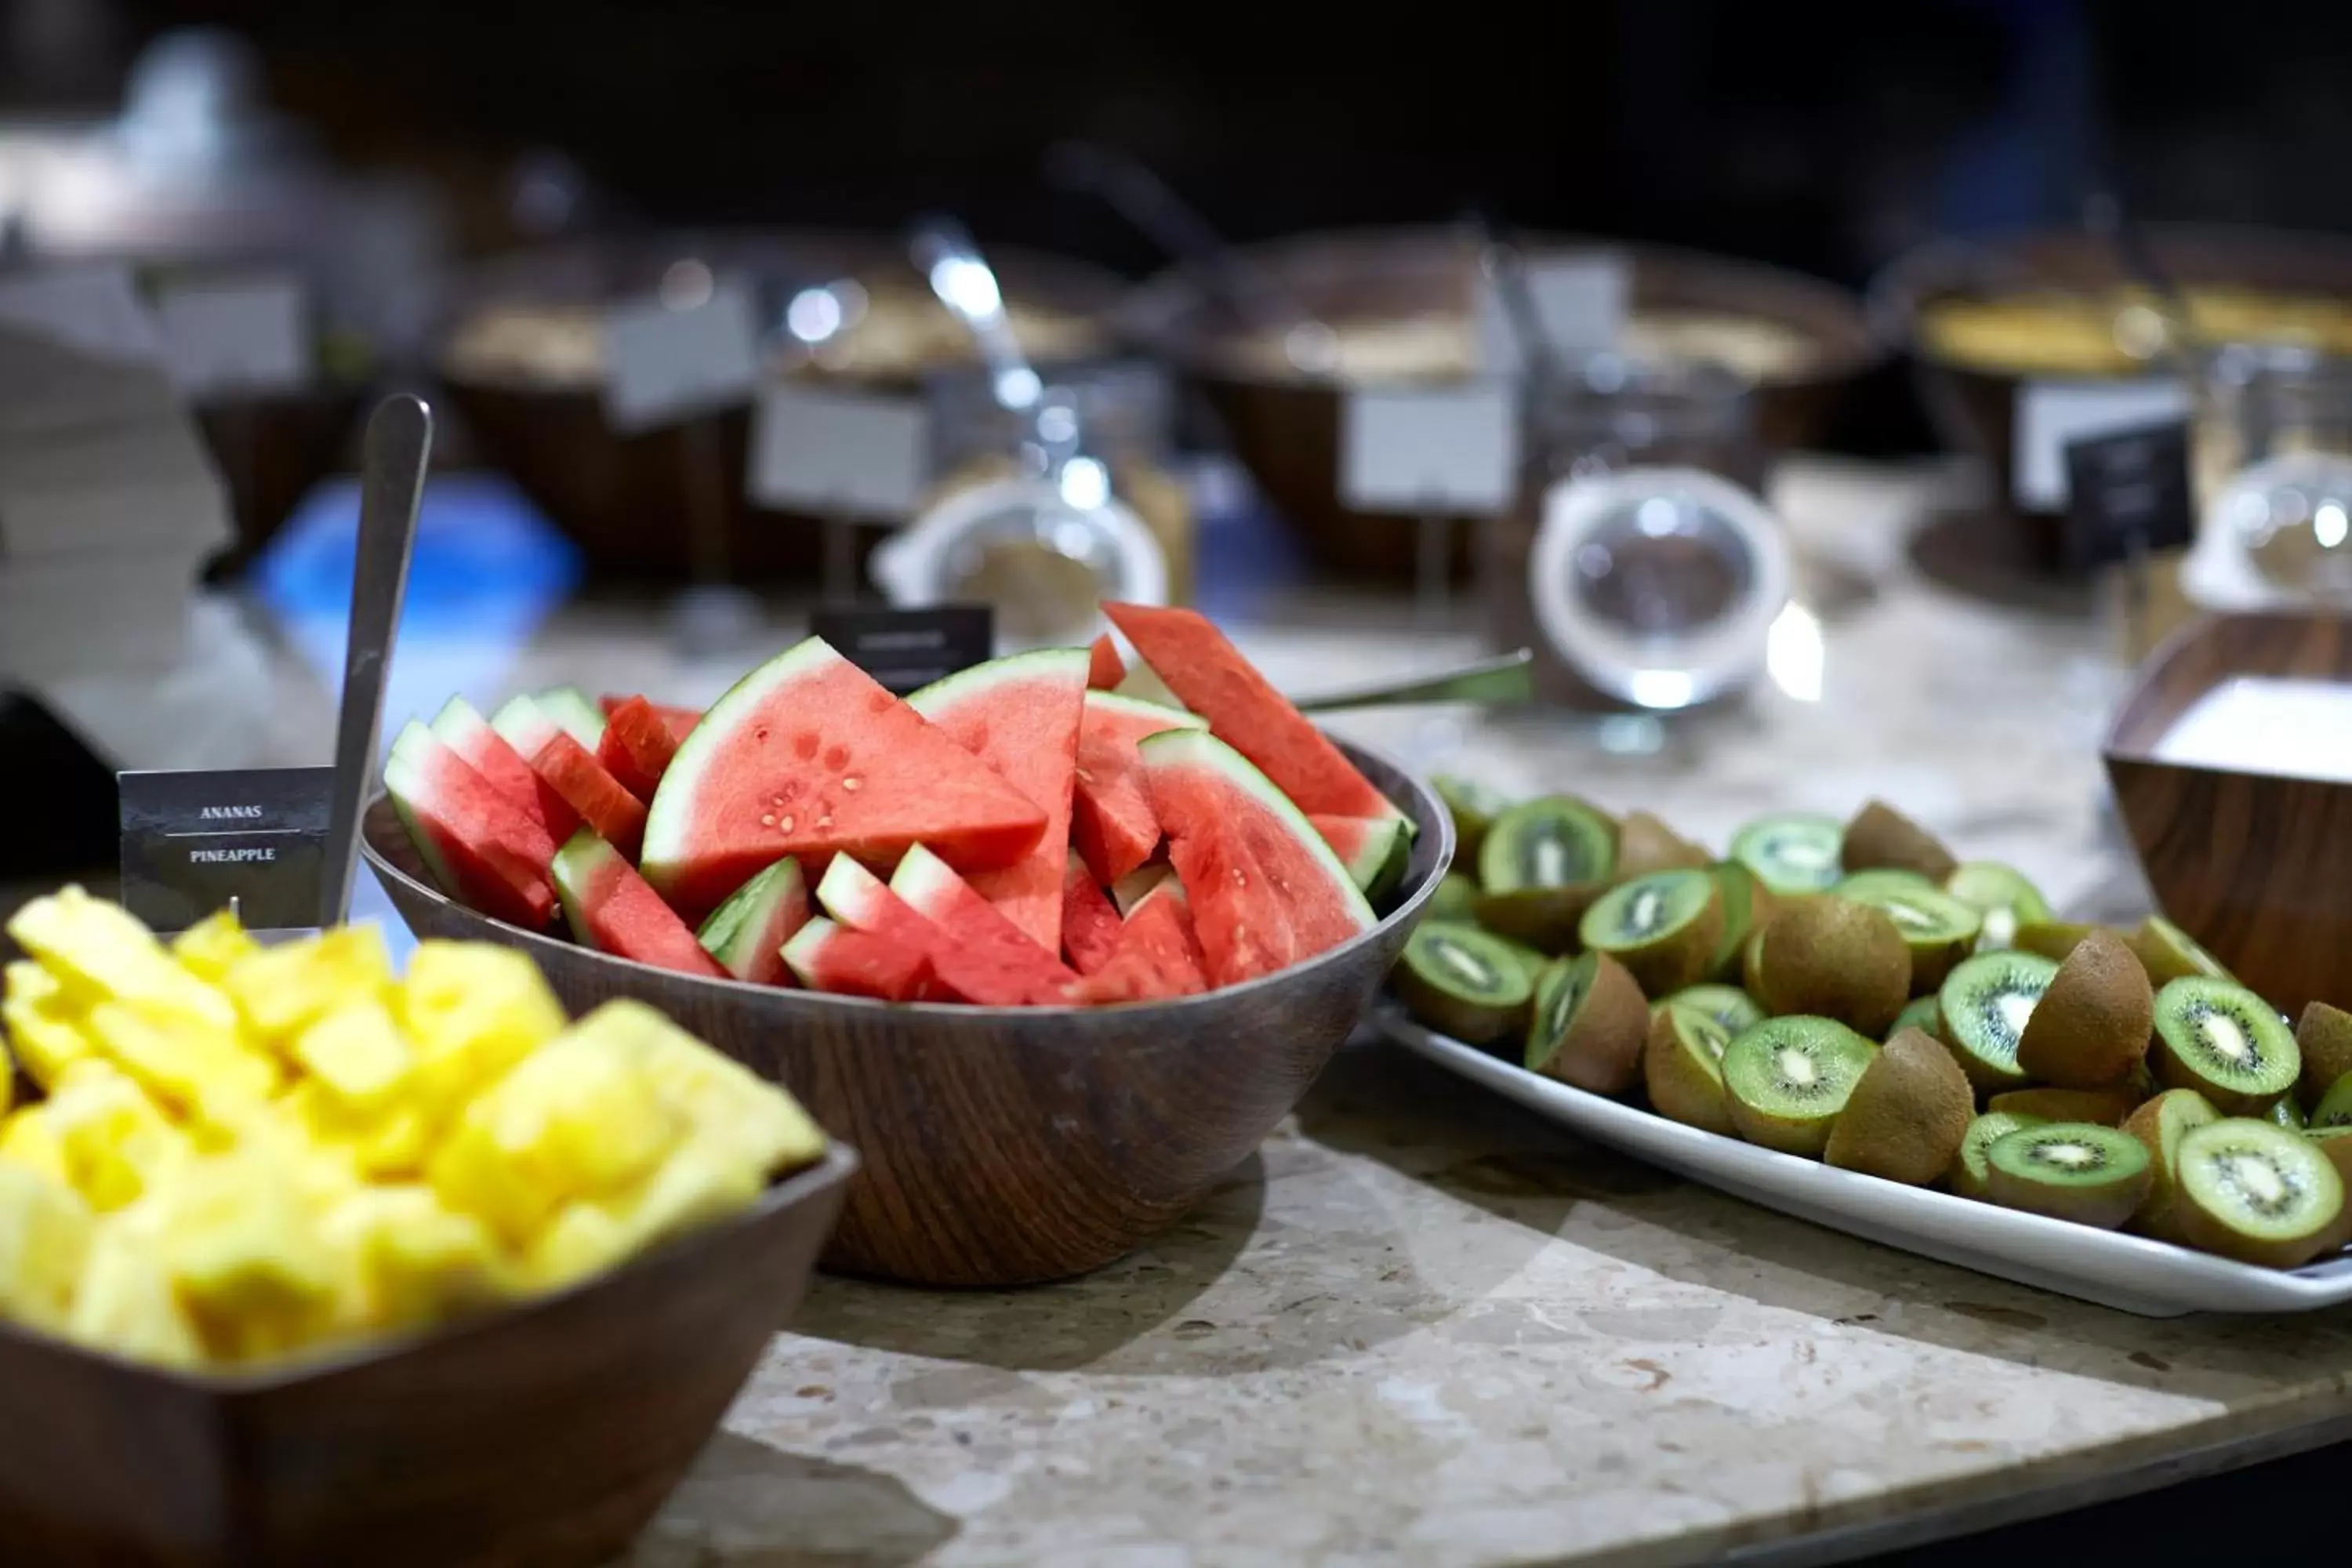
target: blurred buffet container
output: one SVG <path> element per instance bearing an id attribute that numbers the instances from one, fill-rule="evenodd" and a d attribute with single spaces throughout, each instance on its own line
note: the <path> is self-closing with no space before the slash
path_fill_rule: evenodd
<path id="1" fill-rule="evenodd" d="M 683 266 L 750 284 L 761 324 L 763 374 L 917 398 L 928 373 L 976 362 L 970 337 L 932 297 L 895 235 L 779 231 L 581 240 L 499 258 L 466 273 L 454 285 L 434 336 L 433 367 L 486 458 L 507 472 L 601 572 L 643 577 L 679 578 L 692 567 L 680 519 L 695 495 L 721 495 L 729 571 L 742 579 L 814 578 L 824 553 L 817 520 L 755 508 L 743 495 L 751 411 L 740 405 L 637 435 L 614 430 L 601 399 L 605 370 L 604 312 L 618 302 L 653 294 Z M 992 246 L 1013 326 L 1033 360 L 1045 366 L 1084 359 L 1110 346 L 1108 314 L 1120 295 L 1117 280 L 1077 262 Z M 861 554 L 887 531 L 861 527 Z"/>
<path id="2" fill-rule="evenodd" d="M 1461 381 L 1477 369 L 1478 247 L 1462 230 L 1446 226 L 1316 234 L 1249 247 L 1239 254 L 1254 271 L 1332 331 L 1337 368 L 1311 373 L 1293 363 L 1280 331 L 1242 324 L 1188 273 L 1168 272 L 1138 290 L 1121 313 L 1124 331 L 1179 365 L 1221 416 L 1239 457 L 1328 572 L 1356 577 L 1404 581 L 1414 572 L 1415 526 L 1412 520 L 1350 512 L 1339 500 L 1338 475 L 1345 395 L 1349 389 Z M 1820 438 L 1840 396 L 1881 358 L 1858 300 L 1834 285 L 1765 266 L 1668 248 L 1552 236 L 1529 237 L 1531 266 L 1554 254 L 1603 251 L 1629 266 L 1630 313 L 1620 349 L 1637 360 L 1718 364 L 1755 384 L 1757 431 L 1770 450 L 1801 447 Z M 1467 570 L 1469 530 L 1457 530 L 1457 570 Z"/>

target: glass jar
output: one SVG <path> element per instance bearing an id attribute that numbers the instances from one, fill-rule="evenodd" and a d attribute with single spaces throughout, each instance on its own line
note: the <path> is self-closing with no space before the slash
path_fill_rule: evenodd
<path id="1" fill-rule="evenodd" d="M 2352 604 L 2352 527 L 2347 527 L 2347 508 L 2352 508 L 2352 363 L 2299 346 L 2232 344 L 2214 353 L 2200 384 L 2194 439 L 2196 490 L 2200 518 L 2199 578 L 2237 575 L 2230 609 L 2302 600 Z"/>
<path id="2" fill-rule="evenodd" d="M 1545 700 L 1574 708 L 1680 708 L 1718 694 L 1739 657 L 1762 599 L 1787 599 L 1787 557 L 1779 530 L 1754 498 L 1767 466 L 1748 383 L 1719 365 L 1636 361 L 1605 353 L 1579 361 L 1523 388 L 1522 478 L 1513 507 L 1484 529 L 1481 589 L 1500 647 L 1535 649 L 1537 690 Z M 1752 639 L 1759 658 L 1769 616 Z"/>

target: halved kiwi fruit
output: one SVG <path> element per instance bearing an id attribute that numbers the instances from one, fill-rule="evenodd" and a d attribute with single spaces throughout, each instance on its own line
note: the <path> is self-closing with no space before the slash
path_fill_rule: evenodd
<path id="1" fill-rule="evenodd" d="M 1638 986 L 1622 964 L 1605 952 L 1590 952 L 1552 962 L 1537 984 L 1523 1062 L 1528 1069 L 1603 1095 L 1621 1095 L 1637 1080 L 1649 1024 L 1648 1010 Z"/>
<path id="2" fill-rule="evenodd" d="M 2011 946 L 2021 925 L 2053 920 L 2052 908 L 2036 886 L 2015 868 L 1998 861 L 1969 861 L 1959 864 L 1945 881 L 1944 889 L 1979 910 L 1983 919 L 1983 943 L 1989 950 Z"/>
<path id="3" fill-rule="evenodd" d="M 1841 865 L 1846 874 L 1875 868 L 1913 870 L 1939 886 L 1957 869 L 1958 860 L 1937 837 L 1882 801 L 1871 800 L 1845 826 L 1842 838 Z"/>
<path id="4" fill-rule="evenodd" d="M 2307 1116 L 2307 1126 L 2313 1130 L 2352 1126 L 2352 1072 L 2338 1077 L 2321 1096 Z"/>
<path id="5" fill-rule="evenodd" d="M 1885 1033 L 1909 997 L 1912 952 L 1891 917 L 1879 909 L 1830 895 L 1793 901 L 1777 911 L 1761 933 L 1749 978 L 1751 994 L 1770 1014 L 1828 1016 L 1874 1039 Z"/>
<path id="6" fill-rule="evenodd" d="M 2101 929 L 2087 935 L 2061 963 L 2019 1037 L 2016 1065 L 2029 1076 L 2061 1088 L 2089 1089 L 2114 1084 L 2127 1077 L 2147 1053 L 2154 1020 L 2154 995 L 2139 961 L 2118 937 Z"/>
<path id="7" fill-rule="evenodd" d="M 1730 843 L 1730 858 L 1745 865 L 1767 889 L 1776 894 L 1793 895 L 1826 890 L 1840 879 L 1842 826 L 1835 819 L 1813 814 L 1779 814 L 1758 819 L 1740 829 Z"/>
<path id="8" fill-rule="evenodd" d="M 1653 1013 L 1668 1005 L 1681 1005 L 1694 1008 L 1712 1017 L 1728 1032 L 1735 1035 L 1763 1020 L 1767 1016 L 1761 1006 L 1746 992 L 1735 986 L 1705 983 L 1673 992 L 1653 1006 Z"/>
<path id="9" fill-rule="evenodd" d="M 1974 1085 L 1984 1093 L 2021 1087 L 2028 1079 L 2015 1060 L 2019 1039 L 2041 997 L 2058 971 L 2057 963 L 2025 952 L 2005 951 L 1977 955 L 1957 965 L 1937 991 L 1943 1038 Z"/>
<path id="10" fill-rule="evenodd" d="M 1584 913 L 1607 889 L 1598 882 L 1560 889 L 1532 888 L 1501 892 L 1480 891 L 1474 900 L 1473 911 L 1476 923 L 1549 958 L 1575 952 L 1578 928 Z"/>
<path id="11" fill-rule="evenodd" d="M 2043 921 L 2020 923 L 2008 945 L 2017 950 L 2060 961 L 2070 955 L 2075 946 L 2095 931 L 2112 929 L 2088 923 Z"/>
<path id="12" fill-rule="evenodd" d="M 1991 1144 L 1986 1153 L 1989 1194 L 1996 1204 L 2100 1228 L 2118 1227 L 2138 1209 L 2151 1184 L 2150 1158 L 2139 1140 L 2115 1128 L 2079 1122 L 2053 1122 L 2013 1131 Z"/>
<path id="13" fill-rule="evenodd" d="M 1889 1037 L 1906 1028 L 1916 1028 L 1940 1040 L 1942 1032 L 1937 995 L 1928 994 L 1916 997 L 1906 1005 L 1890 1027 Z"/>
<path id="14" fill-rule="evenodd" d="M 1884 910 L 1894 922 L 1911 953 L 1910 991 L 1914 995 L 1932 993 L 1958 963 L 1970 954 L 1981 930 L 1982 918 L 1974 908 L 1923 881 L 1907 880 L 1912 873 L 1875 871 L 1863 873 L 1840 884 L 1835 895 Z"/>
<path id="15" fill-rule="evenodd" d="M 2160 988 L 2175 979 L 2193 976 L 2231 981 L 2235 978 L 2218 960 L 2181 929 L 2160 916 L 2149 915 L 2126 940 L 2146 968 L 2152 986 Z"/>
<path id="16" fill-rule="evenodd" d="M 1431 784 L 1445 806 L 1455 828 L 1458 854 L 1465 862 L 1475 861 L 1482 843 L 1494 820 L 1510 807 L 1510 800 L 1485 783 L 1444 773 L 1432 775 Z"/>
<path id="17" fill-rule="evenodd" d="M 2302 1062 L 2301 1084 L 2305 1099 L 2315 1101 L 2337 1079 L 2352 1070 L 2352 1014 L 2315 1000 L 2305 1006 L 2296 1025 L 2295 1037 Z"/>
<path id="18" fill-rule="evenodd" d="M 1715 956 L 1722 922 L 1719 891 L 1715 877 L 1702 868 L 1661 871 L 1618 885 L 1591 905 L 1580 922 L 1579 937 L 1585 949 L 1611 953 L 1622 963 L 1648 995 L 1661 996 L 1705 979 Z"/>
<path id="19" fill-rule="evenodd" d="M 2307 1120 L 2305 1112 L 2293 1095 L 2281 1096 L 2264 1114 L 2264 1119 L 2288 1130 L 2299 1131 L 2306 1129 Z"/>
<path id="20" fill-rule="evenodd" d="M 1611 881 L 1616 867 L 1616 831 L 1614 824 L 1595 807 L 1572 796 L 1549 795 L 1521 803 L 1494 817 L 1477 853 L 1478 878 L 1485 891 L 1495 893 L 1528 889 L 1559 889 Z"/>
<path id="21" fill-rule="evenodd" d="M 1412 1016 L 1429 1026 L 1472 1044 L 1486 1044 L 1526 1027 L 1534 991 L 1528 974 L 1510 945 L 1470 924 L 1425 920 L 1410 937 L 1392 975 L 1392 988 Z"/>
<path id="22" fill-rule="evenodd" d="M 2179 1233 L 2175 1213 L 2179 1142 L 2189 1131 L 2221 1119 L 2219 1110 L 2192 1089 L 2167 1090 L 2142 1104 L 2124 1121 L 2122 1130 L 2138 1139 L 2150 1155 L 2151 1181 L 2149 1192 L 2132 1219 L 2133 1228 L 2159 1238 L 2178 1240 Z"/>
<path id="23" fill-rule="evenodd" d="M 1432 894 L 1424 918 L 1431 920 L 1469 921 L 1475 919 L 1475 904 L 1478 889 L 1475 882 L 1468 877 L 1455 872 L 1448 872 Z"/>
<path id="24" fill-rule="evenodd" d="M 1696 1006 L 1668 1001 L 1654 1009 L 1642 1059 L 1643 1077 L 1653 1109 L 1668 1119 L 1718 1133 L 1736 1136 L 1738 1131 L 1729 1118 L 1720 1061 L 1733 1034 L 1715 1016 Z"/>
<path id="25" fill-rule="evenodd" d="M 2187 975 L 2166 984 L 2155 998 L 2154 1019 L 2158 1043 L 2154 1055 L 2157 1076 L 2167 1087 L 2197 1089 L 2228 1116 L 2258 1115 L 2294 1086 L 2300 1075 L 2301 1058 L 2292 1034 L 2275 1011 L 2253 993 L 2231 981 Z"/>
<path id="26" fill-rule="evenodd" d="M 2347 1207 L 2352 1207 L 2352 1127 L 2305 1128 L 2302 1135 L 2335 1165 L 2339 1177 L 2347 1182 Z"/>
<path id="27" fill-rule="evenodd" d="M 1958 1195 L 1981 1200 L 1990 1200 L 1988 1152 L 1992 1144 L 2013 1131 L 2042 1124 L 2043 1119 L 2005 1111 L 1990 1111 L 1975 1118 L 1969 1125 L 1947 1175 L 1948 1184 Z"/>
<path id="28" fill-rule="evenodd" d="M 1865 1067 L 1832 1128 L 1824 1151 L 1826 1163 L 1908 1184 L 1925 1185 L 1945 1173 L 1958 1152 L 1973 1116 L 1974 1098 L 1970 1085 L 1944 1045 L 1916 1029 L 1897 1032 Z"/>
<path id="29" fill-rule="evenodd" d="M 1618 822 L 1616 875 L 1620 879 L 1631 879 L 1664 870 L 1706 868 L 1713 858 L 1701 847 L 1680 837 L 1666 823 L 1649 812 L 1637 810 L 1624 815 Z"/>
<path id="30" fill-rule="evenodd" d="M 2195 1129 L 2181 1138 L 2178 1152 L 2176 1209 L 2182 1235 L 2192 1246 L 2250 1264 L 2292 1269 L 2342 1244 L 2346 1188 L 2335 1163 L 2304 1134 L 2251 1119 L 2231 1117 Z"/>
<path id="31" fill-rule="evenodd" d="M 1735 1037 L 1727 1047 L 1722 1064 L 1727 1108 L 1733 1125 L 1748 1142 L 1801 1156 L 1819 1157 L 1825 1148 L 1836 1116 L 1844 1109 L 1852 1090 L 1878 1051 L 1876 1045 L 1840 1022 L 1818 1016 L 1771 1018 Z"/>
<path id="32" fill-rule="evenodd" d="M 1716 863 L 1710 869 L 1717 882 L 1723 916 L 1722 932 L 1708 973 L 1711 978 L 1736 984 L 1739 976 L 1744 948 L 1750 935 L 1769 919 L 1775 906 L 1774 896 L 1757 879 L 1753 871 L 1738 860 Z"/>
<path id="33" fill-rule="evenodd" d="M 2030 1116 L 2042 1121 L 2088 1122 L 2106 1126 L 2119 1126 L 2137 1107 L 2141 1101 L 2132 1091 L 2120 1088 L 2089 1090 L 2047 1088 L 2030 1088 L 1992 1094 L 1987 1101 L 1987 1110 Z"/>

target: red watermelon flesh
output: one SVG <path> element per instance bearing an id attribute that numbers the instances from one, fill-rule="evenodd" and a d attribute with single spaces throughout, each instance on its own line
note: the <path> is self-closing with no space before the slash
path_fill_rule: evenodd
<path id="1" fill-rule="evenodd" d="M 1347 869 L 1310 824 L 1268 778 L 1223 742 L 1198 731 L 1180 731 L 1151 737 L 1139 743 L 1151 800 L 1171 841 L 1171 859 L 1184 886 L 1212 982 L 1223 986 L 1251 979 L 1316 955 L 1374 926 L 1377 919 Z"/>
<path id="2" fill-rule="evenodd" d="M 1123 926 L 1116 908 L 1097 882 L 1082 858 L 1074 850 L 1068 854 L 1065 878 L 1062 932 L 1063 949 L 1073 967 L 1082 974 L 1092 974 L 1111 958 Z"/>
<path id="3" fill-rule="evenodd" d="M 657 711 L 643 698 L 629 698 L 607 713 L 607 727 L 598 748 L 599 761 L 640 801 L 649 801 L 676 752 L 677 742 Z"/>
<path id="4" fill-rule="evenodd" d="M 1126 666 L 1108 633 L 1097 636 L 1090 647 L 1087 684 L 1090 689 L 1108 690 L 1115 689 L 1126 677 Z"/>
<path id="5" fill-rule="evenodd" d="M 673 742 L 681 742 L 703 716 L 697 709 L 646 702 L 667 731 Z M 638 697 L 607 694 L 598 698 L 599 706 L 609 721 L 615 710 L 625 703 L 648 700 Z"/>
<path id="6" fill-rule="evenodd" d="M 553 842 L 519 804 L 500 792 L 422 724 L 412 721 L 402 731 L 387 760 L 383 779 L 394 809 L 434 880 L 446 892 L 484 913 L 534 931 L 545 927 L 556 905 L 548 873 L 555 852 Z"/>
<path id="7" fill-rule="evenodd" d="M 1106 603 L 1103 611 L 1188 710 L 1206 719 L 1213 732 L 1248 759 L 1303 812 L 1340 816 L 1381 817 L 1400 814 L 1344 754 L 1265 679 L 1209 619 L 1189 609 Z"/>
<path id="8" fill-rule="evenodd" d="M 1051 1003 L 1062 1000 L 1062 988 L 1077 977 L 1051 950 L 1039 945 L 1013 922 L 1001 907 L 988 900 L 929 851 L 919 845 L 908 852 L 888 884 L 889 891 L 938 929 L 965 962 L 984 961 L 1006 973 L 1024 975 L 1028 982 L 1027 1002 Z"/>
<path id="9" fill-rule="evenodd" d="M 937 982 L 951 997 L 981 1005 L 1014 1006 L 1026 1005 L 1041 984 L 1034 965 L 1024 962 L 1007 969 L 984 952 L 968 952 L 905 902 L 856 860 L 843 855 L 835 858 L 818 887 L 818 900 L 836 921 L 924 955 Z"/>
<path id="10" fill-rule="evenodd" d="M 579 825 L 578 816 L 555 790 L 533 771 L 525 758 L 462 698 L 451 697 L 431 724 L 432 732 L 495 787 L 514 801 L 545 830 L 552 846 L 570 837 Z"/>
<path id="11" fill-rule="evenodd" d="M 613 846 L 585 827 L 574 835 L 554 857 L 552 875 L 574 938 L 584 946 L 656 967 L 715 977 L 727 974 L 695 935 Z"/>
<path id="12" fill-rule="evenodd" d="M 929 983 L 929 963 L 923 952 L 819 916 L 805 922 L 782 947 L 782 959 L 803 985 L 814 991 L 899 1002 L 923 999 Z"/>
<path id="13" fill-rule="evenodd" d="M 1021 860 L 1040 839 L 1046 815 L 1007 781 L 819 639 L 811 637 L 750 674 L 716 704 L 679 747 L 651 805 L 643 865 L 646 877 L 681 910 L 698 917 L 761 868 L 791 853 L 813 868 L 841 853 L 887 867 L 920 841 L 961 871 L 996 869 Z"/>
<path id="14" fill-rule="evenodd" d="M 1129 875 L 1151 858 L 1162 836 L 1160 821 L 1146 790 L 1137 744 L 1144 736 L 1172 729 L 1202 729 L 1206 721 L 1194 715 L 1139 700 L 1091 691 L 1086 695 L 1079 733 L 1072 822 L 1072 838 L 1098 882 L 1108 887 Z"/>
<path id="15" fill-rule="evenodd" d="M 528 763 L 534 773 L 570 806 L 582 822 L 630 858 L 636 856 L 644 829 L 646 806 L 617 782 L 590 751 L 530 697 L 520 695 L 502 707 L 492 721 L 493 727 Z"/>
<path id="16" fill-rule="evenodd" d="M 1045 814 L 1045 826 L 1035 844 L 1020 862 L 1004 869 L 974 873 L 971 885 L 1049 955 L 1059 952 L 1063 878 L 1069 837 L 1074 781 L 1087 676 L 1085 656 L 1076 649 L 1047 649 L 1011 656 L 961 671 L 910 695 L 908 704 L 996 771 Z"/>
<path id="17" fill-rule="evenodd" d="M 1181 898 L 1158 895 L 1146 900 L 1125 924 L 1117 949 L 1107 965 L 1079 982 L 1070 994 L 1080 1002 L 1097 1005 L 1162 1000 L 1200 994 L 1207 988 L 1201 949 L 1184 912 Z"/>

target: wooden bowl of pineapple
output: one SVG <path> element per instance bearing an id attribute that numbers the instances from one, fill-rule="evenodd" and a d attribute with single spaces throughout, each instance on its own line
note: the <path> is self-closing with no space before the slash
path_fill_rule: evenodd
<path id="1" fill-rule="evenodd" d="M 47 1092 L 0 1125 L 0 1371 L 12 1416 L 0 1429 L 0 1561 L 177 1564 L 602 1563 L 626 1548 L 693 1461 L 803 1289 L 856 1161 L 798 1110 L 646 1008 L 605 1009 L 571 1025 L 534 969 L 511 952 L 436 943 L 395 983 L 368 927 L 261 952 L 226 922 L 207 922 L 166 952 L 118 909 L 69 893 L 29 906 L 8 928 L 34 959 L 9 966 L 0 1016 L 22 1073 Z"/>

